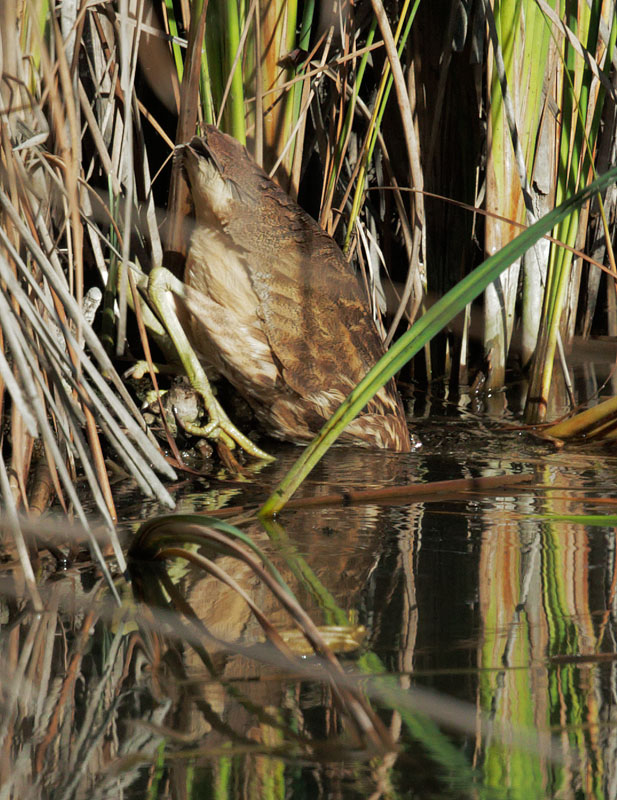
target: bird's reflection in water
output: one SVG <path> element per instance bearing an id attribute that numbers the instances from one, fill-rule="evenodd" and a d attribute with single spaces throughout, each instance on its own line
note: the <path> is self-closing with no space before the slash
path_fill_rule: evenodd
<path id="1" fill-rule="evenodd" d="M 244 563 L 228 555 L 216 556 L 216 564 L 234 583 L 234 587 L 192 568 L 177 584 L 208 633 L 207 650 L 216 670 L 216 680 L 209 674 L 197 649 L 185 647 L 182 668 L 187 678 L 181 723 L 186 734 L 213 747 L 229 741 L 230 730 L 240 740 L 266 746 L 275 720 L 307 741 L 340 734 L 345 727 L 327 683 L 320 681 L 320 668 L 315 666 L 315 683 L 289 674 L 289 670 L 237 652 L 235 647 L 252 648 L 264 642 L 263 630 L 236 586 L 241 588 L 294 649 L 293 638 L 287 638 L 287 632 L 295 629 L 294 622 L 259 576 Z M 257 521 L 241 527 L 272 561 L 313 621 L 324 630 L 333 649 L 343 651 L 341 659 L 352 658 L 354 636 L 358 647 L 370 646 L 370 629 L 364 642 L 361 625 L 368 621 L 367 585 L 385 552 L 396 548 L 401 529 L 401 516 L 410 512 L 406 507 L 381 507 L 374 504 L 291 510 L 265 528 Z M 371 489 L 410 481 L 415 457 L 345 448 L 333 449 L 302 490 L 305 496 L 333 493 L 340 489 Z M 288 459 L 298 455 L 295 449 L 268 466 L 261 477 L 275 484 L 288 468 Z M 204 715 L 204 703 L 211 711 Z"/>

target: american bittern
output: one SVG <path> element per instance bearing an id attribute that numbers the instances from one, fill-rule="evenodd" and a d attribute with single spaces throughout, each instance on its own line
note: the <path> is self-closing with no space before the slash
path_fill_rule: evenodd
<path id="1" fill-rule="evenodd" d="M 228 379 L 253 408 L 258 419 L 273 436 L 297 443 L 308 443 L 335 410 L 384 352 L 362 287 L 334 240 L 267 176 L 237 141 L 208 125 L 204 136 L 178 148 L 194 204 L 196 221 L 185 268 L 184 288 L 163 270 L 156 270 L 149 285 L 193 384 L 203 394 L 210 421 L 203 435 L 227 435 L 246 449 L 250 449 L 212 396 L 203 369 L 196 380 L 197 358 L 186 350 L 191 344 L 201 362 L 207 363 Z M 394 382 L 387 383 L 340 436 L 340 442 L 409 452 L 409 433 Z M 168 290 L 182 295 L 188 312 L 183 327 L 176 321 L 169 327 L 170 304 Z"/>

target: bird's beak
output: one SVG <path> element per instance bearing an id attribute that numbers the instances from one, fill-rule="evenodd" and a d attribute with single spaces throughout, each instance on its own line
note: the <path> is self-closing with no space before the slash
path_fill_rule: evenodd
<path id="1" fill-rule="evenodd" d="M 223 175 L 223 168 L 212 149 L 208 146 L 206 137 L 202 137 L 194 136 L 190 142 L 190 143 L 180 146 L 187 150 L 197 159 L 205 158 L 215 166 L 219 174 Z"/>

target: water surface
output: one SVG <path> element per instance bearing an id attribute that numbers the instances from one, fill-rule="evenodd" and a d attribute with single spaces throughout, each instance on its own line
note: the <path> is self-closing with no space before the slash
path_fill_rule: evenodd
<path id="1" fill-rule="evenodd" d="M 237 523 L 272 560 L 316 625 L 366 629 L 357 649 L 339 654 L 340 662 L 390 739 L 388 752 L 377 751 L 353 725 L 319 663 L 305 657 L 295 674 L 264 651 L 262 630 L 237 586 L 285 636 L 294 623 L 252 570 L 229 555 L 211 556 L 235 583 L 232 587 L 181 562 L 165 562 L 169 579 L 208 631 L 208 639 L 196 641 L 181 613 L 166 610 L 167 617 L 134 610 L 124 619 L 105 610 L 105 593 L 79 565 L 47 584 L 47 601 L 53 612 L 34 624 L 8 589 L 4 601 L 3 657 L 14 673 L 20 699 L 8 697 L 3 740 L 10 743 L 14 788 L 47 797 L 198 798 L 341 798 L 416 797 L 599 798 L 617 796 L 615 713 L 615 591 L 617 583 L 613 525 L 584 524 L 559 517 L 577 514 L 614 514 L 617 459 L 609 450 L 571 445 L 559 451 L 530 434 L 472 414 L 449 411 L 414 423 L 424 447 L 408 455 L 333 448 L 299 492 L 304 497 L 405 484 L 523 473 L 532 476 L 531 484 L 487 492 L 441 494 L 430 500 L 286 510 L 266 529 L 255 519 Z M 216 512 L 220 507 L 252 504 L 265 497 L 299 454 L 293 447 L 280 447 L 274 464 L 258 468 L 258 481 L 242 483 L 223 473 L 179 486 L 179 510 Z M 160 574 L 137 564 L 136 590 L 151 604 L 169 602 L 169 588 L 156 595 Z M 126 514 L 139 522 L 158 512 L 151 503 L 126 503 Z M 354 683 L 359 673 L 390 677 L 387 684 L 374 679 Z"/>

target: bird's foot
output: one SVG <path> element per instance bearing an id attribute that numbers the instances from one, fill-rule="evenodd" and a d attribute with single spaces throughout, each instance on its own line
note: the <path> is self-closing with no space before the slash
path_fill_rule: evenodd
<path id="1" fill-rule="evenodd" d="M 189 424 L 184 426 L 188 433 L 202 437 L 215 440 L 219 439 L 231 450 L 237 445 L 253 457 L 265 460 L 274 459 L 258 447 L 233 424 L 215 397 L 204 369 L 188 339 L 178 319 L 171 297 L 172 292 L 181 297 L 185 294 L 185 286 L 167 270 L 159 267 L 151 273 L 148 285 L 148 293 L 174 344 L 190 382 L 195 391 L 202 397 L 209 421 L 206 425 Z"/>
<path id="2" fill-rule="evenodd" d="M 155 374 L 159 374 L 163 371 L 160 366 L 161 365 L 155 364 L 149 365 L 148 361 L 144 359 L 145 360 L 138 360 L 127 369 L 123 374 L 123 379 L 132 379 L 136 381 L 141 381 L 148 375 L 150 371 L 151 366 Z"/>
<path id="3" fill-rule="evenodd" d="M 253 457 L 265 460 L 275 460 L 256 445 L 234 425 L 218 402 L 211 394 L 211 389 L 208 393 L 201 391 L 200 387 L 192 384 L 203 399 L 210 421 L 204 425 L 183 421 L 183 427 L 186 432 L 192 435 L 213 440 L 219 440 L 231 450 L 237 445 Z"/>

